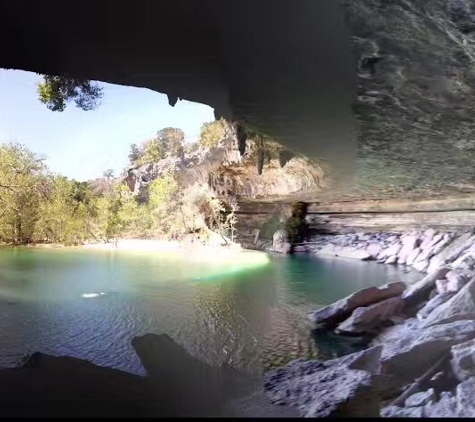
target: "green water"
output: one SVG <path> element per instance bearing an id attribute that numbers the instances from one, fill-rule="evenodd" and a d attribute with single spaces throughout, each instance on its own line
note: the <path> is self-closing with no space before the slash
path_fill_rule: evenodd
<path id="1" fill-rule="evenodd" d="M 90 360 L 94 363 L 142 374 L 143 370 L 130 344 L 131 337 L 147 333 L 168 334 L 191 354 L 215 366 L 225 362 L 237 368 L 254 372 L 293 357 L 314 357 L 327 359 L 348 352 L 348 345 L 333 338 L 314 334 L 306 316 L 308 311 L 332 302 L 363 287 L 399 280 L 412 282 L 421 276 L 390 266 L 342 260 L 318 260 L 312 257 L 297 257 L 271 256 L 257 252 L 243 252 L 233 258 L 213 263 L 211 256 L 204 262 L 190 256 L 149 252 L 30 249 L 0 249 L 0 367 L 14 367 L 25 354 L 37 351 L 58 355 L 63 354 Z"/>

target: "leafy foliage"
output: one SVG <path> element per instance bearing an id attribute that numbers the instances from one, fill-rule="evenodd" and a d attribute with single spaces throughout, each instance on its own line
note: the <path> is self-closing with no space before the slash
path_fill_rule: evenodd
<path id="1" fill-rule="evenodd" d="M 97 84 L 90 81 L 59 76 L 45 75 L 42 82 L 38 83 L 37 90 L 39 100 L 43 103 L 52 111 L 56 111 L 63 112 L 70 101 L 74 101 L 77 107 L 85 111 L 92 110 L 98 106 L 103 94 L 102 89 Z"/>
<path id="2" fill-rule="evenodd" d="M 214 148 L 224 139 L 227 126 L 227 122 L 223 119 L 219 119 L 221 120 L 217 120 L 203 124 L 200 129 L 199 143 L 204 147 L 209 148 Z"/>
<path id="3" fill-rule="evenodd" d="M 69 245 L 82 243 L 88 240 L 106 240 L 121 236 L 128 236 L 148 238 L 159 236 L 174 237 L 201 234 L 205 237 L 218 233 L 223 236 L 234 236 L 235 217 L 233 211 L 237 208 L 236 204 L 230 206 L 217 197 L 209 187 L 197 184 L 185 189 L 178 183 L 173 174 L 166 174 L 152 182 L 149 187 L 149 203 L 139 204 L 128 187 L 113 177 L 113 171 L 107 170 L 101 178 L 87 182 L 78 182 L 59 175 L 50 174 L 43 160 L 20 144 L 5 144 L 0 146 L 0 241 L 15 244 L 34 242 L 51 242 Z"/>

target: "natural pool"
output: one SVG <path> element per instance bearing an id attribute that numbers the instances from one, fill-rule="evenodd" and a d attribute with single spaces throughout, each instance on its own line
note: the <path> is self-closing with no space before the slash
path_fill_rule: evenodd
<path id="1" fill-rule="evenodd" d="M 166 333 L 193 355 L 212 365 L 219 365 L 225 362 L 236 368 L 256 372 L 294 357 L 313 357 L 326 359 L 347 352 L 348 346 L 331 337 L 316 337 L 306 316 L 308 311 L 332 302 L 361 288 L 398 280 L 413 282 L 422 276 L 393 266 L 346 260 L 320 260 L 310 256 L 285 257 L 245 251 L 223 260 L 202 260 L 178 253 L 67 249 L 0 248 L 0 367 L 14 367 L 25 354 L 37 351 L 58 355 L 62 354 L 87 359 L 97 364 L 143 374 L 143 369 L 130 343 L 132 337 L 147 333 Z"/>

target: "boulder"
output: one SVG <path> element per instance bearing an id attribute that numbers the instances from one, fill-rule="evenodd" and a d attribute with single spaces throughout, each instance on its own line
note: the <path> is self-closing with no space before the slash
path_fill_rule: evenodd
<path id="1" fill-rule="evenodd" d="M 431 388 L 428 390 L 423 392 L 419 392 L 412 395 L 407 398 L 404 403 L 405 407 L 421 407 L 434 401 L 435 401 L 435 392 L 433 388 Z"/>
<path id="2" fill-rule="evenodd" d="M 287 234 L 285 230 L 281 229 L 281 230 L 276 231 L 273 236 L 273 244 L 272 248 L 274 252 L 281 253 L 288 253 L 290 250 L 290 243 L 287 242 Z"/>
<path id="3" fill-rule="evenodd" d="M 415 248 L 408 256 L 406 260 L 406 265 L 411 266 L 412 266 L 417 259 L 421 252 L 421 249 L 419 248 Z"/>
<path id="4" fill-rule="evenodd" d="M 412 305 L 418 302 L 425 300 L 428 296 L 430 292 L 435 286 L 436 280 L 444 279 L 446 275 L 450 270 L 448 267 L 442 267 L 433 272 L 427 275 L 419 281 L 410 286 L 402 295 L 403 300 L 409 305 Z"/>
<path id="5" fill-rule="evenodd" d="M 468 250 L 450 265 L 454 269 L 456 269 L 472 271 L 475 269 L 475 259 L 474 252 L 470 250 Z"/>
<path id="6" fill-rule="evenodd" d="M 382 251 L 378 256 L 378 259 L 386 259 L 391 256 L 396 255 L 396 257 L 402 248 L 402 244 L 398 242 L 394 243 L 387 248 Z"/>
<path id="7" fill-rule="evenodd" d="M 400 297 L 396 296 L 366 307 L 361 307 L 354 310 L 351 316 L 337 327 L 337 332 L 348 333 L 356 333 L 373 332 L 380 327 L 383 322 L 388 321 L 390 317 L 399 314 L 405 304 Z"/>
<path id="8" fill-rule="evenodd" d="M 429 263 L 428 259 L 420 259 L 421 254 L 420 256 L 419 254 L 418 260 L 412 265 L 414 269 L 415 269 L 420 272 L 425 272 L 429 265 Z"/>
<path id="9" fill-rule="evenodd" d="M 440 324 L 444 324 L 460 320 L 471 320 L 475 319 L 475 278 L 474 278 L 450 299 L 435 309 L 430 314 L 424 322 L 422 326 L 427 327 Z"/>
<path id="10" fill-rule="evenodd" d="M 448 280 L 446 279 L 437 279 L 435 283 L 437 292 L 440 294 L 444 294 L 447 293 L 448 289 L 447 288 Z"/>
<path id="11" fill-rule="evenodd" d="M 467 284 L 474 275 L 470 272 L 458 269 L 449 271 L 446 275 L 446 279 L 448 280 L 447 285 L 447 291 L 457 292 Z"/>
<path id="12" fill-rule="evenodd" d="M 421 240 L 420 247 L 422 251 L 426 250 L 428 246 L 432 243 L 433 240 L 435 235 L 434 234 L 428 235 L 427 235 L 424 233 Z"/>
<path id="13" fill-rule="evenodd" d="M 388 257 L 385 262 L 385 264 L 396 264 L 398 260 L 398 259 L 397 255 L 393 255 L 389 257 Z"/>
<path id="14" fill-rule="evenodd" d="M 438 254 L 431 258 L 428 270 L 428 272 L 431 272 L 442 266 L 446 264 L 454 261 L 465 251 L 471 246 L 475 243 L 475 237 L 469 232 L 463 234 L 455 239 L 440 252 Z"/>
<path id="15" fill-rule="evenodd" d="M 457 386 L 456 391 L 456 417 L 468 417 L 472 418 L 475 417 L 475 378 L 471 378 L 465 381 L 464 381 Z"/>
<path id="16" fill-rule="evenodd" d="M 378 287 L 373 287 L 362 289 L 330 305 L 309 314 L 309 318 L 316 324 L 320 324 L 335 325 L 343 321 L 350 316 L 353 311 L 357 308 L 371 305 L 382 301 L 389 298 L 401 295 L 407 286 L 402 282 L 394 282 Z"/>
<path id="17" fill-rule="evenodd" d="M 380 416 L 386 418 L 418 418 L 422 417 L 422 413 L 423 409 L 415 407 L 411 408 L 407 408 L 395 406 L 385 406 L 381 411 Z"/>
<path id="18" fill-rule="evenodd" d="M 373 348 L 368 350 L 325 362 L 309 361 L 301 359 L 295 360 L 283 367 L 268 371 L 265 375 L 265 388 L 268 396 L 273 404 L 289 406 L 297 408 L 303 417 L 323 417 L 346 416 L 375 417 L 379 416 L 379 399 L 376 389 L 373 385 L 372 371 L 378 369 L 381 348 Z"/>
<path id="19" fill-rule="evenodd" d="M 451 348 L 451 357 L 452 355 L 451 363 L 452 371 L 459 381 L 464 381 L 470 378 L 475 376 L 475 339 L 467 342 L 456 345 Z"/>
<path id="20" fill-rule="evenodd" d="M 433 251 L 435 247 L 439 242 L 443 240 L 443 236 L 444 235 L 438 234 L 434 236 L 434 237 L 430 242 L 426 242 L 421 244 L 421 248 L 422 252 L 421 251 L 420 259 L 427 259 L 431 256 Z"/>
<path id="21" fill-rule="evenodd" d="M 456 416 L 457 412 L 457 402 L 456 398 L 452 393 L 448 392 L 443 392 L 440 394 L 440 398 L 438 402 L 434 402 L 424 405 L 422 412 L 424 417 L 452 417 Z"/>
<path id="22" fill-rule="evenodd" d="M 398 254 L 398 261 L 399 263 L 403 263 L 407 261 L 407 259 L 412 252 L 417 248 L 419 241 L 418 237 L 415 235 L 409 235 L 402 238 L 401 237 L 402 247 Z"/>
<path id="23" fill-rule="evenodd" d="M 371 257 L 371 259 L 377 259 L 377 257 L 381 252 L 382 249 L 380 245 L 375 243 L 368 245 L 366 249 L 366 253 L 367 251 Z"/>
<path id="24" fill-rule="evenodd" d="M 417 317 L 419 321 L 425 320 L 431 313 L 431 312 L 442 304 L 446 302 L 454 296 L 456 292 L 447 292 L 440 294 L 436 295 L 433 299 L 429 300 L 425 306 L 417 313 Z"/>
<path id="25" fill-rule="evenodd" d="M 402 384 L 412 381 L 426 372 L 444 353 L 448 353 L 452 346 L 475 338 L 475 321 L 461 320 L 445 324 L 422 328 L 416 319 L 411 318 L 399 326 L 391 327 L 373 340 L 373 345 L 383 345 L 381 360 L 381 374 L 391 374 L 398 378 Z"/>
<path id="26" fill-rule="evenodd" d="M 366 260 L 371 259 L 371 256 L 366 250 L 355 247 L 345 246 L 341 246 L 329 244 L 316 253 L 317 256 L 327 257 L 325 256 L 334 257 L 338 257 L 352 259 L 362 260 Z"/>

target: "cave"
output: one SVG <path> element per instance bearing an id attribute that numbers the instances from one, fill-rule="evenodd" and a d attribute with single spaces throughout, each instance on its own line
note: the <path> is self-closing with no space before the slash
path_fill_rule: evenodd
<path id="1" fill-rule="evenodd" d="M 110 1 L 94 2 L 88 0 L 70 4 L 67 11 L 54 1 L 33 2 L 21 1 L 0 1 L 0 36 L 3 44 L 0 67 L 24 70 L 147 88 L 167 94 L 172 107 L 180 99 L 207 104 L 215 110 L 215 116 L 252 125 L 293 150 L 319 158 L 334 176 L 335 182 L 343 175 L 351 175 L 356 148 L 351 107 L 356 98 L 355 62 L 350 54 L 350 37 L 341 3 L 330 0 L 300 0 L 297 8 L 290 0 L 230 0 L 225 2 L 214 0 L 139 1 L 118 3 Z"/>

